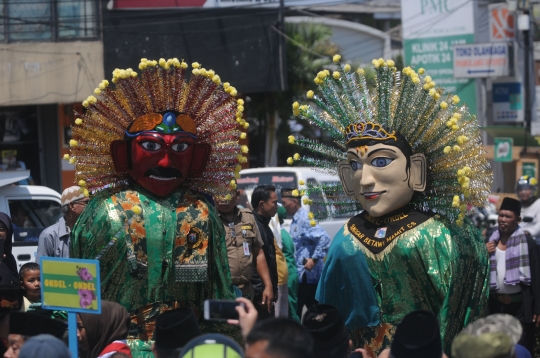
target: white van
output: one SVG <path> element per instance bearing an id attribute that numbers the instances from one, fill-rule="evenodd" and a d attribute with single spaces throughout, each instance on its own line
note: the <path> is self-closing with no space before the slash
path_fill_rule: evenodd
<path id="1" fill-rule="evenodd" d="M 299 181 L 302 180 L 306 183 L 315 183 L 319 184 L 324 183 L 328 184 L 339 182 L 339 177 L 332 175 L 319 172 L 307 167 L 267 167 L 263 168 L 256 168 L 241 170 L 240 177 L 237 181 L 239 189 L 246 191 L 250 194 L 253 189 L 259 185 L 264 184 L 270 184 L 275 185 L 279 203 L 281 203 L 280 188 L 299 188 Z M 352 215 L 348 215 L 344 217 L 335 217 L 331 219 L 320 221 L 319 224 L 329 235 L 331 240 Z M 331 205 L 318 205 L 315 207 L 311 207 L 302 202 L 302 206 L 308 211 L 320 212 L 333 210 Z M 287 218 L 282 226 L 288 231 L 291 223 L 291 218 Z M 241 197 L 239 201 L 239 205 L 246 206 L 246 198 Z M 310 193 L 310 198 L 316 200 L 322 199 L 316 197 Z M 327 200 L 323 195 L 323 201 Z"/>
<path id="2" fill-rule="evenodd" d="M 12 185 L 29 177 L 31 172 L 27 170 L 18 171 L 0 171 L 0 211 L 9 215 L 12 219 L 14 229 L 13 242 L 13 254 L 17 262 L 18 269 L 26 262 L 34 262 L 36 257 L 38 240 L 39 236 L 43 229 L 57 222 L 62 215 L 61 208 L 61 195 L 57 192 L 47 187 L 30 185 Z"/>

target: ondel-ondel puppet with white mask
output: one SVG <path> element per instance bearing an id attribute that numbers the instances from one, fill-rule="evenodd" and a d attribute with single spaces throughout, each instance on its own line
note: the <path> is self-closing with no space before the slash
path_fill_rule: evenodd
<path id="1" fill-rule="evenodd" d="M 225 324 L 212 324 L 203 320 L 203 300 L 208 299 L 235 299 L 235 295 L 230 274 L 223 226 L 207 196 L 228 194 L 235 186 L 235 179 L 246 159 L 247 147 L 239 145 L 238 139 L 246 137 L 242 130 L 249 126 L 242 117 L 243 101 L 235 98 L 237 89 L 222 81 L 219 76 L 195 63 L 189 81 L 186 62 L 175 59 L 154 61 L 142 58 L 138 73 L 130 69 L 114 71 L 111 85 L 105 80 L 83 104 L 87 110 L 75 121 L 68 160 L 76 165 L 76 182 L 94 196 L 73 228 L 70 252 L 72 258 L 99 259 L 101 275 L 101 298 L 122 304 L 131 315 L 132 322 L 128 341 L 134 357 L 153 357 L 151 349 L 156 317 L 162 312 L 182 306 L 192 306 L 203 331 L 223 333 L 239 337 L 239 330 Z M 184 339 L 197 332 L 186 332 Z"/>
<path id="2" fill-rule="evenodd" d="M 365 348 L 372 354 L 378 354 L 391 344 L 397 326 L 406 314 L 416 310 L 429 310 L 439 318 L 443 351 L 449 352 L 452 339 L 466 325 L 484 314 L 489 292 L 489 263 L 481 234 L 466 216 L 467 207 L 485 205 L 492 181 L 492 173 L 483 151 L 477 122 L 457 96 L 445 93 L 421 68 L 416 71 L 409 67 L 399 72 L 392 61 L 374 60 L 376 76 L 373 92 L 368 89 L 364 69 L 352 70 L 350 65 L 341 63 L 341 56 L 337 55 L 333 59 L 339 69 L 332 73 L 328 70 L 320 71 L 315 80 L 319 90 L 306 92 L 311 105 L 292 104 L 294 114 L 317 126 L 332 138 L 333 144 L 325 144 L 317 140 L 290 136 L 289 142 L 318 154 L 317 158 L 297 154 L 288 160 L 289 165 L 296 161 L 339 175 L 341 184 L 310 184 L 302 188 L 305 204 L 313 204 L 322 191 L 331 202 L 334 212 L 309 213 L 315 219 L 323 219 L 330 214 L 356 213 L 335 236 L 330 247 L 316 297 L 319 302 L 335 305 L 343 316 L 355 348 Z"/>

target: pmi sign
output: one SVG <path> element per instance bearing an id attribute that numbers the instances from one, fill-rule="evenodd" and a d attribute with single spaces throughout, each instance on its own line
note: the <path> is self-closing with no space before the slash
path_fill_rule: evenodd
<path id="1" fill-rule="evenodd" d="M 494 77 L 509 76 L 513 75 L 512 71 L 513 67 L 513 55 L 514 51 L 511 43 L 503 42 L 496 42 L 492 43 L 481 43 L 457 45 L 453 46 L 453 65 L 455 78 L 477 78 Z"/>

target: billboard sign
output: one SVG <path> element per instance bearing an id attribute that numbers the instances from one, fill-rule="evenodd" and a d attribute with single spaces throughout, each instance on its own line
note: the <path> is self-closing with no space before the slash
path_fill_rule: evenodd
<path id="1" fill-rule="evenodd" d="M 513 138 L 507 138 L 499 137 L 494 139 L 494 143 L 495 147 L 494 154 L 494 160 L 497 162 L 512 162 L 513 158 L 512 159 L 513 143 Z"/>
<path id="2" fill-rule="evenodd" d="M 510 66 L 510 57 L 513 52 L 512 46 L 505 42 L 498 42 L 494 43 L 481 43 L 458 45 L 453 46 L 453 69 L 455 78 L 480 78 L 506 76 L 511 75 Z"/>
<path id="3" fill-rule="evenodd" d="M 474 79 L 460 78 L 454 78 L 453 45 L 462 45 L 474 42 L 474 30 L 473 1 L 467 0 L 442 0 L 438 1 L 416 0 L 401 0 L 403 38 L 404 42 L 405 64 L 416 69 L 424 68 L 437 84 L 448 91 L 458 95 L 469 108 L 470 112 L 476 115 L 476 83 Z"/>
<path id="4" fill-rule="evenodd" d="M 490 42 L 494 42 L 501 41 L 499 42 L 515 41 L 515 15 L 509 11 L 508 11 L 506 2 L 502 2 L 500 3 L 492 4 L 488 5 L 489 17 L 489 24 Z"/>
<path id="5" fill-rule="evenodd" d="M 280 0 L 154 0 L 150 1 L 146 0 L 113 0 L 113 9 L 147 9 L 180 8 L 212 8 L 235 7 L 257 7 L 255 6 L 278 8 L 280 4 Z M 285 7 L 296 6 L 326 5 L 341 4 L 344 2 L 335 0 L 335 2 L 323 0 L 285 0 L 284 3 Z M 345 3 L 349 2 L 353 3 L 353 1 L 345 1 Z"/>
<path id="6" fill-rule="evenodd" d="M 492 93 L 493 107 L 493 116 L 494 122 L 522 122 L 524 119 L 523 100 L 522 93 L 522 87 L 520 82 L 513 82 L 509 83 L 493 83 Z"/>

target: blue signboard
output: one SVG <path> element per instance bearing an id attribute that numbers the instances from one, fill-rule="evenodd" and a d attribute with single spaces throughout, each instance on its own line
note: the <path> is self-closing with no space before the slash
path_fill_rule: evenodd
<path id="1" fill-rule="evenodd" d="M 494 122 L 518 122 L 523 121 L 524 116 L 523 105 L 522 86 L 520 82 L 513 82 L 509 83 L 493 83 L 492 93 L 493 105 L 493 116 Z"/>

